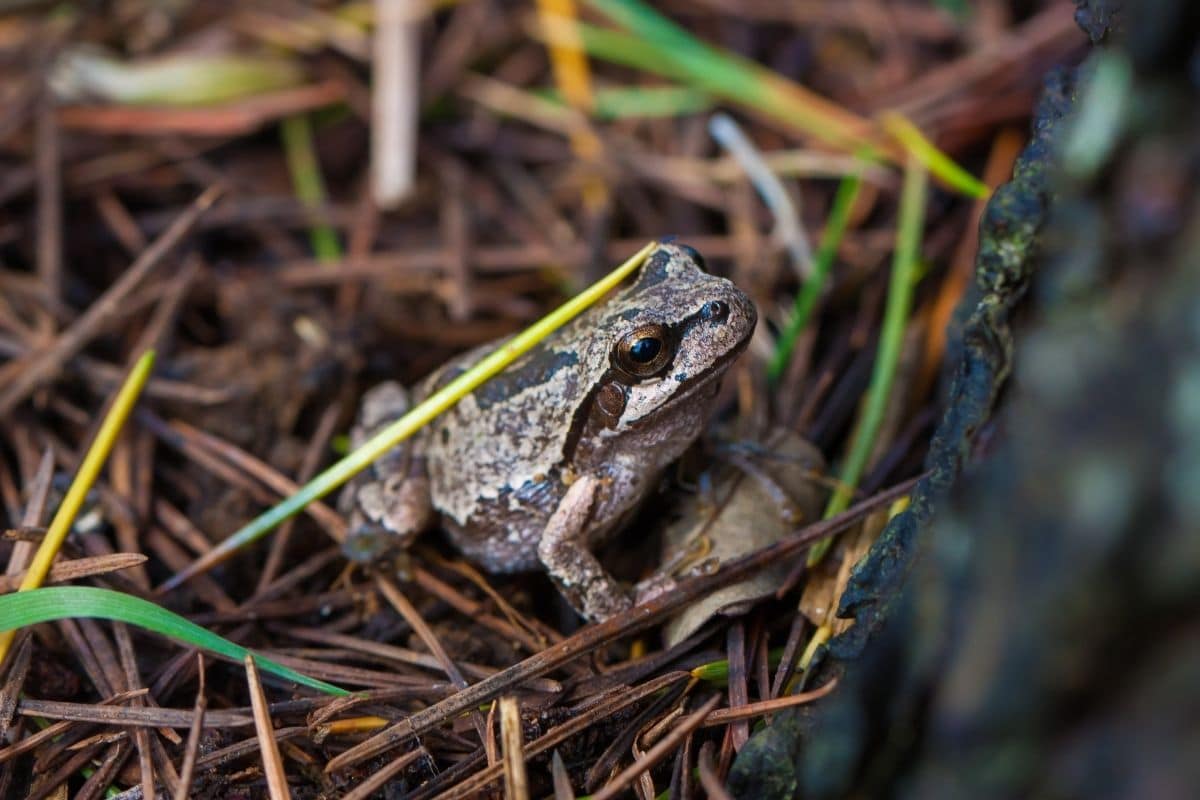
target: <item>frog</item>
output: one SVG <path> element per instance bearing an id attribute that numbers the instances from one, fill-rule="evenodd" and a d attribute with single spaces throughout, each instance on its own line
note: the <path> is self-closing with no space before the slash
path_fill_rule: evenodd
<path id="1" fill-rule="evenodd" d="M 728 279 L 709 273 L 701 255 L 688 245 L 665 239 L 651 252 L 627 286 L 575 317 L 405 442 L 391 449 L 345 488 L 338 505 L 348 518 L 347 553 L 360 561 L 377 561 L 383 554 L 406 551 L 416 537 L 439 522 L 455 550 L 491 573 L 517 573 L 543 569 L 569 604 L 587 621 L 600 622 L 630 608 L 635 598 L 600 564 L 595 551 L 628 523 L 642 503 L 659 489 L 665 471 L 701 435 L 713 410 L 721 380 L 751 340 L 758 316 L 752 300 Z M 503 339 L 450 359 L 408 391 L 392 380 L 368 390 L 350 438 L 356 446 L 492 352 Z"/>

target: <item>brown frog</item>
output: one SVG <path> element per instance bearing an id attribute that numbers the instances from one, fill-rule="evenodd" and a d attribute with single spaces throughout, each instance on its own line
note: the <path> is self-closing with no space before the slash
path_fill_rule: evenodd
<path id="1" fill-rule="evenodd" d="M 705 425 L 722 376 L 748 343 L 756 323 L 756 310 L 747 296 L 727 280 L 707 274 L 698 252 L 684 245 L 663 243 L 651 254 L 631 285 L 574 319 L 402 445 L 390 451 L 342 493 L 341 508 L 350 515 L 349 553 L 362 560 L 378 557 L 384 550 L 404 546 L 439 517 L 454 545 L 467 557 L 492 572 L 518 572 L 544 567 L 569 602 L 588 620 L 601 620 L 629 607 L 633 600 L 603 568 L 591 551 L 625 522 L 642 499 L 655 490 L 663 470 L 695 440 Z M 367 393 L 353 438 L 355 445 L 409 409 L 409 395 L 396 383 L 384 383 Z M 497 342 L 456 357 L 422 381 L 414 391 L 414 400 L 422 400 L 493 350 Z"/>

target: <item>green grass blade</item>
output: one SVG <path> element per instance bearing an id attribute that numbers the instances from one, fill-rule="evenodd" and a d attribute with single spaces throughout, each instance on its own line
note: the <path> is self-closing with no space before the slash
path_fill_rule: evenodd
<path id="1" fill-rule="evenodd" d="M 129 372 L 106 414 L 50 524 L 19 585 L 18 592 L 25 592 L 39 588 L 48 574 L 91 488 L 100 474 L 111 451 L 150 376 L 155 360 L 155 351 L 151 348 L 141 356 Z M 4 662 L 15 635 L 15 631 L 0 632 L 0 663 Z"/>
<path id="2" fill-rule="evenodd" d="M 147 629 L 188 645 L 194 646 L 239 663 L 248 655 L 266 672 L 331 695 L 344 696 L 350 694 L 346 690 L 304 675 L 221 637 L 158 605 L 134 596 L 101 588 L 77 586 L 64 586 L 38 589 L 0 596 L 0 626 L 5 630 L 66 618 L 97 618 L 120 621 Z"/>
<path id="3" fill-rule="evenodd" d="M 729 660 L 721 659 L 697 666 L 691 670 L 691 674 L 695 679 L 719 683 L 727 683 L 729 678 Z M 780 647 L 769 650 L 769 668 L 773 670 L 778 667 L 782 660 L 784 648 Z"/>
<path id="4" fill-rule="evenodd" d="M 154 58 L 125 61 L 85 47 L 69 49 L 59 58 L 54 72 L 55 88 L 62 97 L 77 101 L 98 98 L 120 104 L 183 107 L 198 107 L 246 99 L 256 95 L 300 85 L 304 80 L 304 69 L 298 61 L 280 57 L 230 54 L 183 54 Z"/>
<path id="5" fill-rule="evenodd" d="M 731 101 L 752 107 L 829 144 L 849 150 L 870 147 L 874 132 L 868 121 L 747 58 L 706 44 L 640 0 L 587 0 L 589 5 L 642 41 L 605 54 L 591 53 L 599 57 L 616 56 L 628 65 L 651 70 L 644 62 L 667 63 L 668 76 Z M 580 33 L 584 46 L 590 51 L 593 42 L 592 33 L 581 26 Z M 640 64 L 630 63 L 630 57 L 642 60 Z"/>
<path id="6" fill-rule="evenodd" d="M 911 155 L 906 169 L 899 209 L 899 225 L 886 306 L 879 345 L 867 394 L 839 478 L 839 483 L 825 509 L 825 519 L 837 515 L 848 507 L 864 471 L 883 421 L 900 358 L 904 335 L 911 308 L 918 267 L 924 222 L 924 212 L 928 191 L 928 173 L 917 157 Z M 810 566 L 819 562 L 829 548 L 831 540 L 825 539 L 813 547 L 808 560 Z"/>
<path id="7" fill-rule="evenodd" d="M 686 51 L 696 47 L 696 41 L 687 31 L 641 0 L 587 0 L 588 4 L 599 11 L 618 25 L 631 31 L 635 31 L 641 37 L 655 41 L 665 47 L 676 47 Z"/>
<path id="8" fill-rule="evenodd" d="M 821 296 L 848 224 L 850 213 L 858 196 L 862 183 L 861 170 L 842 179 L 835 197 L 814 260 L 813 272 L 797 294 L 791 316 L 777 343 L 776 349 L 768 366 L 768 379 L 773 383 L 778 381 L 789 361 L 797 339 L 806 326 Z"/>
<path id="9" fill-rule="evenodd" d="M 590 55 L 667 77 L 726 100 L 752 109 L 812 137 L 848 152 L 859 151 L 865 159 L 901 162 L 903 151 L 883 139 L 877 125 L 778 73 L 733 52 L 704 43 L 642 0 L 585 0 L 589 5 L 626 31 L 617 32 L 582 23 L 576 28 L 581 42 Z M 916 153 L 934 176 L 955 190 L 972 197 L 987 196 L 987 187 L 937 148 L 909 123 L 902 131 L 892 131 L 906 150 Z"/>
<path id="10" fill-rule="evenodd" d="M 643 87 L 629 86 L 598 88 L 593 92 L 594 105 L 591 114 L 596 120 L 607 121 L 631 118 L 655 118 L 679 116 L 707 111 L 713 104 L 713 98 L 707 93 L 688 87 L 666 86 Z M 556 89 L 537 94 L 556 103 L 562 104 L 562 97 Z"/>
<path id="11" fill-rule="evenodd" d="M 688 78 L 687 71 L 677 66 L 672 58 L 655 47 L 647 46 L 646 40 L 636 35 L 595 25 L 582 21 L 576 21 L 573 26 L 586 53 L 595 57 L 673 79 L 682 81 Z M 551 28 L 545 32 L 551 40 L 558 34 Z"/>
<path id="12" fill-rule="evenodd" d="M 885 129 L 892 135 L 932 173 L 952 189 L 968 197 L 975 199 L 987 198 L 991 192 L 990 188 L 983 182 L 968 172 L 935 146 L 910 120 L 896 112 L 887 112 L 880 118 Z"/>
<path id="13" fill-rule="evenodd" d="M 314 212 L 325 203 L 327 196 L 313 141 L 312 125 L 307 114 L 300 114 L 283 119 L 281 133 L 287 162 L 296 195 L 305 206 Z M 332 262 L 341 261 L 342 251 L 336 231 L 327 223 L 317 222 L 310 225 L 310 241 L 314 255 L 319 261 Z"/>

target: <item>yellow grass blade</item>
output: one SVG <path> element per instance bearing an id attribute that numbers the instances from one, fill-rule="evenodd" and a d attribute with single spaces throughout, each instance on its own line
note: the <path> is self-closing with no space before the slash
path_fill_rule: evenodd
<path id="1" fill-rule="evenodd" d="M 126 378 L 54 517 L 18 589 L 22 592 L 41 587 L 88 493 L 95 481 L 150 375 L 155 359 L 155 351 L 149 350 L 140 358 Z M 4 659 L 15 635 L 15 629 L 0 633 L 0 664 Z"/>

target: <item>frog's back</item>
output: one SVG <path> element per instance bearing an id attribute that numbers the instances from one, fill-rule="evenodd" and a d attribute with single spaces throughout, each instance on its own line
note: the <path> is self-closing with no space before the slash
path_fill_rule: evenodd
<path id="1" fill-rule="evenodd" d="M 529 570 L 537 566 L 536 547 L 539 534 L 563 493 L 562 465 L 574 424 L 572 409 L 584 407 L 590 377 L 582 367 L 589 355 L 569 348 L 555 348 L 556 339 L 537 347 L 436 419 L 426 434 L 424 450 L 433 504 L 442 514 L 457 547 L 489 569 L 507 571 Z M 505 340 L 500 340 L 472 350 L 446 364 L 423 383 L 421 395 L 428 395 L 477 363 Z"/>

